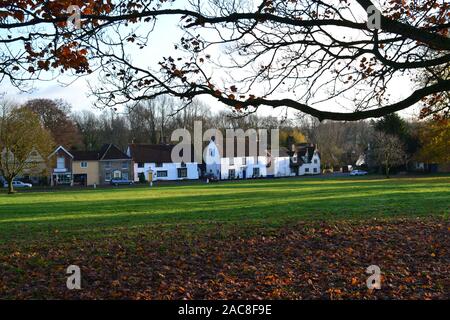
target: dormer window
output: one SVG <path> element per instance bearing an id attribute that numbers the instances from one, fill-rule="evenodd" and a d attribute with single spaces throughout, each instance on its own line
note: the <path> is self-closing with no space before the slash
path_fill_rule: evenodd
<path id="1" fill-rule="evenodd" d="M 65 158 L 63 157 L 58 157 L 57 160 L 57 169 L 64 169 L 65 167 Z"/>

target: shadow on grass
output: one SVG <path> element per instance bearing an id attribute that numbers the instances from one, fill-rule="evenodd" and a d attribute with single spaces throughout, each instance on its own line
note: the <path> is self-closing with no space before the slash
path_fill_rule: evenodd
<path id="1" fill-rule="evenodd" d="M 9 205 L 0 207 L 0 239 L 29 238 L 39 235 L 48 236 L 55 232 L 66 232 L 72 235 L 82 232 L 100 233 L 112 228 L 128 228 L 154 224 L 168 227 L 180 224 L 211 224 L 225 222 L 262 222 L 268 220 L 276 223 L 291 219 L 365 218 L 432 214 L 442 214 L 448 211 L 448 203 L 449 191 L 436 191 L 427 193 L 425 199 L 421 189 L 408 192 L 401 190 L 376 190 L 359 188 L 357 192 L 340 193 L 328 190 L 314 190 L 304 194 L 300 192 L 301 188 L 294 192 L 278 189 L 268 192 L 246 192 L 241 195 L 234 193 L 220 195 L 216 194 L 203 195 L 199 194 L 160 198 L 116 200 L 67 201 L 54 203 Z"/>

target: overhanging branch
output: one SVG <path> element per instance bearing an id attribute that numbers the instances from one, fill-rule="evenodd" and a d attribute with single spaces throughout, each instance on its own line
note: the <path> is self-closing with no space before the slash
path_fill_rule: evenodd
<path id="1" fill-rule="evenodd" d="M 244 107 L 253 106 L 257 107 L 263 105 L 270 106 L 275 108 L 280 107 L 288 107 L 316 117 L 321 121 L 325 120 L 348 121 L 356 121 L 371 118 L 378 118 L 407 108 L 412 106 L 426 97 L 432 94 L 439 93 L 446 91 L 450 91 L 450 79 L 436 84 L 414 91 L 410 96 L 403 100 L 393 104 L 374 109 L 362 111 L 357 111 L 350 113 L 332 112 L 319 110 L 291 99 L 284 99 L 276 100 L 260 98 L 244 101 L 238 101 L 224 97 L 217 97 L 219 101 L 227 105 L 235 107 L 237 105 Z M 214 95 L 211 91 L 204 91 L 203 94 L 207 94 Z"/>

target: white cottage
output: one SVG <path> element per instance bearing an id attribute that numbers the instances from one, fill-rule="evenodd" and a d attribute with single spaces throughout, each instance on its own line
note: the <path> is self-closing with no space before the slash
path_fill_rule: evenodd
<path id="1" fill-rule="evenodd" d="M 320 155 L 315 145 L 311 144 L 307 144 L 303 144 L 293 145 L 291 153 L 291 170 L 297 175 L 317 175 L 321 173 Z"/>
<path id="2" fill-rule="evenodd" d="M 195 180 L 199 179 L 199 168 L 198 163 L 194 162 L 180 163 L 172 162 L 172 151 L 175 146 L 173 145 L 161 144 L 157 145 L 147 144 L 130 144 L 127 153 L 133 160 L 134 172 L 134 181 L 139 182 L 152 180 L 153 181 L 166 181 L 189 180 Z"/>
<path id="3" fill-rule="evenodd" d="M 249 151 L 248 139 L 245 144 L 245 151 L 239 154 L 236 140 L 234 145 L 234 149 L 228 153 L 226 150 L 227 145 L 225 141 L 222 153 L 228 156 L 222 156 L 214 138 L 213 138 L 206 148 L 204 156 L 205 162 L 205 174 L 212 174 L 216 177 L 223 180 L 232 179 L 246 179 L 272 177 L 282 177 L 295 176 L 296 174 L 291 167 L 291 158 L 286 148 L 280 148 L 277 153 L 270 150 L 259 150 L 258 156 L 254 155 Z M 256 147 L 259 149 L 259 145 Z"/>
<path id="4" fill-rule="evenodd" d="M 257 156 L 249 153 L 248 140 L 246 141 L 245 151 L 243 150 L 242 154 L 239 154 L 236 140 L 234 145 L 234 149 L 227 153 L 226 148 L 227 146 L 226 141 L 223 146 L 223 152 L 221 153 L 214 138 L 212 138 L 205 151 L 204 155 L 206 174 L 212 174 L 216 177 L 223 180 L 232 179 L 245 179 L 265 177 L 267 176 L 267 164 L 270 163 L 268 156 Z"/>

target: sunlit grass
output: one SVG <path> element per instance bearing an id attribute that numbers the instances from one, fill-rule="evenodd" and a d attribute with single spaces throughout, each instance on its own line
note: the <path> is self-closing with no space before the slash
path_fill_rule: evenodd
<path id="1" fill-rule="evenodd" d="M 425 215 L 448 215 L 450 204 L 450 176 L 437 177 L 389 179 L 357 178 L 335 179 L 324 179 L 314 178 L 244 181 L 213 184 L 203 184 L 168 186 L 149 188 L 93 189 L 50 192 L 26 192 L 13 195 L 0 194 L 0 241 L 19 238 L 49 238 L 56 232 L 70 236 L 88 233 L 91 236 L 100 236 L 116 231 L 142 227 L 160 227 L 169 228 L 180 225 L 207 226 L 229 222 L 241 224 L 277 224 L 292 220 L 327 219 L 355 219 L 381 217 L 411 217 Z"/>

